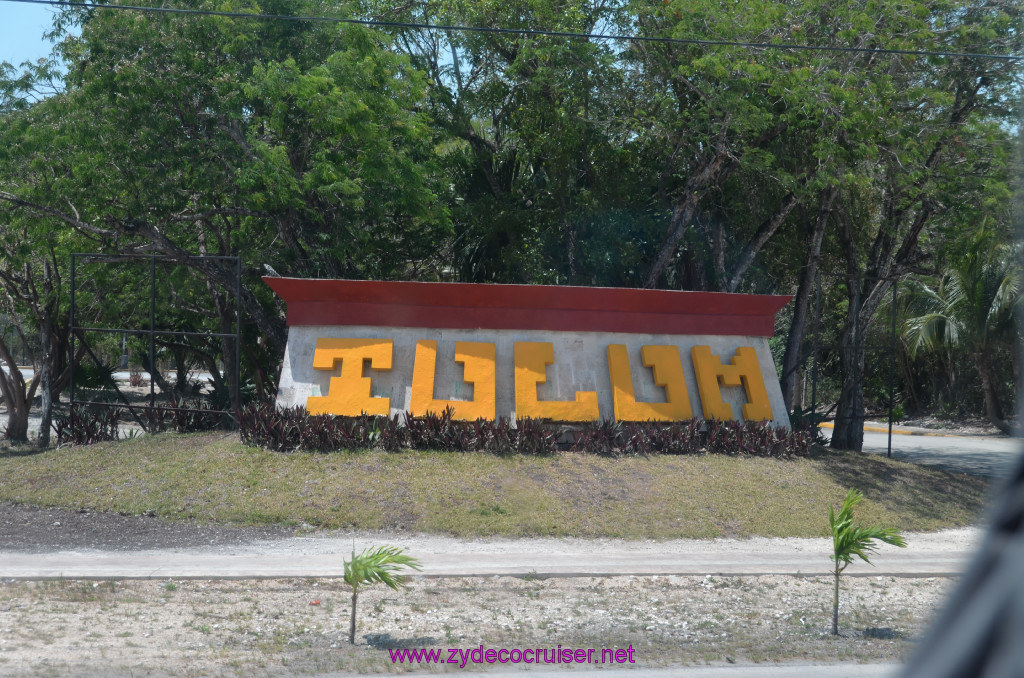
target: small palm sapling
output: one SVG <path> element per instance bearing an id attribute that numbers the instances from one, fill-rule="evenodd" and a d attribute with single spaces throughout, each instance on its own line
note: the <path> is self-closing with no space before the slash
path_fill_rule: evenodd
<path id="1" fill-rule="evenodd" d="M 421 569 L 419 561 L 412 557 L 404 554 L 402 548 L 381 546 L 368 549 L 357 555 L 353 550 L 352 559 L 344 562 L 344 580 L 352 589 L 352 601 L 349 634 L 350 643 L 354 644 L 356 621 L 357 600 L 359 591 L 364 584 L 381 583 L 395 590 L 405 585 L 404 576 L 395 572 L 405 567 L 417 570 Z"/>
<path id="2" fill-rule="evenodd" d="M 839 584 L 841 573 L 850 563 L 855 555 L 871 565 L 868 555 L 877 550 L 875 539 L 899 547 L 906 547 L 906 542 L 896 529 L 853 524 L 852 515 L 854 507 L 863 499 L 863 495 L 856 489 L 850 489 L 837 516 L 831 504 L 829 508 L 829 520 L 833 541 L 834 553 L 829 557 L 835 562 L 832 631 L 832 635 L 838 635 Z"/>

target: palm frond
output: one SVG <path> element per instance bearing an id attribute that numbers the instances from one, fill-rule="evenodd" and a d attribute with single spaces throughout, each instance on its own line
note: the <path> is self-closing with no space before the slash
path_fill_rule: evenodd
<path id="1" fill-rule="evenodd" d="M 352 559 L 344 562 L 344 581 L 355 589 L 364 584 L 382 583 L 392 589 L 396 589 L 404 585 L 404 577 L 397 573 L 404 568 L 418 570 L 422 569 L 419 561 L 411 556 L 405 554 L 401 548 L 382 546 L 368 549 L 357 555 L 353 552 Z"/>
<path id="2" fill-rule="evenodd" d="M 943 345 L 955 346 L 959 345 L 962 332 L 960 323 L 940 310 L 908 319 L 904 324 L 904 335 L 908 341 L 911 355 L 915 356 L 920 350 L 930 350 Z"/>
<path id="3" fill-rule="evenodd" d="M 931 350 L 940 347 L 966 347 L 970 352 L 979 353 L 987 351 L 991 340 L 996 337 L 1004 337 L 1013 332 L 1012 314 L 1024 303 L 1024 279 L 1019 260 L 1019 246 L 998 244 L 991 231 L 983 227 L 974 236 L 960 258 L 952 262 L 933 288 L 921 281 L 911 282 L 908 307 L 912 315 L 903 322 L 904 336 L 912 357 L 922 350 Z"/>
<path id="4" fill-rule="evenodd" d="M 836 562 L 840 571 L 852 562 L 854 557 L 858 557 L 870 564 L 869 556 L 878 550 L 875 542 L 879 541 L 900 547 L 906 547 L 906 542 L 896 529 L 853 524 L 853 509 L 863 499 L 863 495 L 856 489 L 850 489 L 837 515 L 833 507 L 829 506 L 829 521 L 833 538 L 834 551 L 830 558 Z"/>

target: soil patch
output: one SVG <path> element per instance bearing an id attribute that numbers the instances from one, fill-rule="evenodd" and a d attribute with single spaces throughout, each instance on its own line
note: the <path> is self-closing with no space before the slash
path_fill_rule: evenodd
<path id="1" fill-rule="evenodd" d="M 295 528 L 272 526 L 239 526 L 193 521 L 169 521 L 148 515 L 131 515 L 85 510 L 68 510 L 4 503 L 0 507 L 0 551 L 12 551 L 36 553 L 63 550 L 90 550 L 121 551 L 239 545 L 265 539 L 279 539 L 295 535 Z"/>

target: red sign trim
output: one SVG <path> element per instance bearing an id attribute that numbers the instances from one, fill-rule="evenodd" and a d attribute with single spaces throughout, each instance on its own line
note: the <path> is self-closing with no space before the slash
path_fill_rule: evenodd
<path id="1" fill-rule="evenodd" d="M 418 327 L 422 328 L 566 331 L 696 335 L 773 336 L 775 315 L 792 297 L 620 288 L 342 280 L 265 277 L 264 281 L 288 304 L 287 325 Z"/>

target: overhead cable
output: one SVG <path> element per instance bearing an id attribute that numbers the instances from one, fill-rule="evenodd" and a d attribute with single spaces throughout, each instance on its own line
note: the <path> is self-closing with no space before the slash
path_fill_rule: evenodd
<path id="1" fill-rule="evenodd" d="M 353 24 L 376 28 L 409 29 L 557 37 L 581 40 L 597 40 L 749 48 L 749 49 L 834 52 L 839 53 L 847 52 L 886 55 L 900 55 L 930 57 L 969 58 L 1009 61 L 1024 61 L 1024 56 L 1017 55 L 859 47 L 850 46 L 808 45 L 788 43 L 771 43 L 632 35 L 600 34 L 540 29 L 452 25 L 349 18 L 252 13 L 166 7 L 153 7 L 118 4 L 100 4 L 70 0 L 0 0 L 0 1 L 101 10 L 116 10 L 166 14 L 213 16 L 242 19 Z"/>

